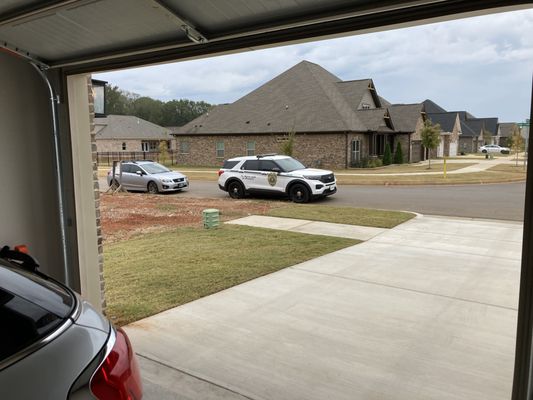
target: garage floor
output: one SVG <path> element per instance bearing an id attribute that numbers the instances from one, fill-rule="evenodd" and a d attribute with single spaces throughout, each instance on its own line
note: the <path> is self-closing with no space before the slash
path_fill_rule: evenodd
<path id="1" fill-rule="evenodd" d="M 380 399 L 510 399 L 513 368 L 522 228 L 520 224 L 490 221 L 431 217 L 420 217 L 363 243 L 249 282 L 132 324 L 126 328 L 140 359 L 144 375 L 147 399 L 361 399 L 365 400 Z"/>

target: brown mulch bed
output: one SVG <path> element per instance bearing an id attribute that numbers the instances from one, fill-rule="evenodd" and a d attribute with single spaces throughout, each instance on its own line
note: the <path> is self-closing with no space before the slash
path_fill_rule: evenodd
<path id="1" fill-rule="evenodd" d="M 281 206 L 270 202 L 226 199 L 201 199 L 180 197 L 175 195 L 157 195 L 126 193 L 117 193 L 113 194 L 101 194 L 100 205 L 102 228 L 105 242 L 108 243 L 126 240 L 135 235 L 151 232 L 160 232 L 183 226 L 202 226 L 202 210 L 210 208 L 215 208 L 220 210 L 222 222 L 254 214 L 259 215 L 265 214 L 273 207 Z"/>

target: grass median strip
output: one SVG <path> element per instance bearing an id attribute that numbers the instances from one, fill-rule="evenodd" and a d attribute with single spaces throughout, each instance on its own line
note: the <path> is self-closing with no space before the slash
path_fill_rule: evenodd
<path id="1" fill-rule="evenodd" d="M 322 255 L 359 243 L 355 240 L 302 234 L 241 226 L 223 226 L 218 229 L 182 228 L 169 232 L 143 235 L 137 238 L 105 246 L 105 270 L 107 314 L 114 323 L 123 325 L 253 279 Z"/>
<path id="2" fill-rule="evenodd" d="M 355 225 L 382 228 L 391 228 L 399 224 L 407 221 L 415 216 L 415 214 L 404 212 L 369 209 L 346 207 L 335 207 L 307 204 L 303 205 L 293 204 L 271 209 L 266 215 L 277 217 L 292 218 L 335 223 Z"/>

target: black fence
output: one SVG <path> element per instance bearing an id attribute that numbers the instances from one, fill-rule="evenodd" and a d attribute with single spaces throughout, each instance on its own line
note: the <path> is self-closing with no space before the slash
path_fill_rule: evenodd
<path id="1" fill-rule="evenodd" d="M 97 166 L 112 166 L 113 161 L 147 160 L 152 160 L 167 165 L 175 165 L 178 152 L 174 150 L 168 150 L 166 156 L 162 157 L 160 152 L 156 151 L 138 152 L 125 151 L 119 152 L 97 152 Z"/>

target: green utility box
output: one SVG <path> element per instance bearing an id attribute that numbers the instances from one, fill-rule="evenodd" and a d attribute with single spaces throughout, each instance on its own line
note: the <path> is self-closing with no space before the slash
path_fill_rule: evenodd
<path id="1" fill-rule="evenodd" d="M 218 227 L 220 222 L 219 214 L 220 214 L 218 209 L 206 209 L 202 211 L 203 216 L 204 228 L 209 229 Z"/>

